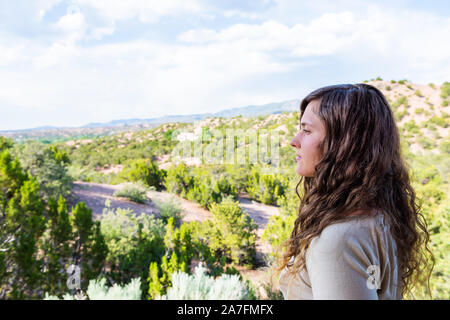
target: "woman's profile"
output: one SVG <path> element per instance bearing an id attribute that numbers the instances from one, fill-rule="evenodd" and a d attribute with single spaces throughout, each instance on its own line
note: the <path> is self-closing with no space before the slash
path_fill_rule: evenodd
<path id="1" fill-rule="evenodd" d="M 393 113 L 384 95 L 376 87 L 366 84 L 344 84 L 324 87 L 313 91 L 303 99 L 300 105 L 300 130 L 290 142 L 297 155 L 296 173 L 301 177 L 297 186 L 297 194 L 300 198 L 298 214 L 290 236 L 283 244 L 282 256 L 277 258 L 277 268 L 280 289 L 285 299 L 403 299 L 411 293 L 415 284 L 425 284 L 429 292 L 429 279 L 433 266 L 428 263 L 432 254 L 428 247 L 429 237 L 425 220 L 420 212 L 401 151 L 400 138 Z M 302 184 L 304 189 L 301 197 L 298 190 Z"/>

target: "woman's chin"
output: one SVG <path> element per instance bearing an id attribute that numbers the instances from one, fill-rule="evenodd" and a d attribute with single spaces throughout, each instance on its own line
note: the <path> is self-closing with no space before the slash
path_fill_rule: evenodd
<path id="1" fill-rule="evenodd" d="M 305 170 L 305 169 L 303 165 L 298 162 L 297 165 L 296 169 L 296 173 L 300 176 L 307 177 L 312 177 L 315 175 Z"/>
<path id="2" fill-rule="evenodd" d="M 306 176 L 306 173 L 303 168 L 300 164 L 301 163 L 297 163 L 296 172 L 299 176 Z"/>

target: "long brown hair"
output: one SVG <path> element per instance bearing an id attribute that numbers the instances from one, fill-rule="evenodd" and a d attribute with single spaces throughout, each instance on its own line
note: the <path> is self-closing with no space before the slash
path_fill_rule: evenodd
<path id="1" fill-rule="evenodd" d="M 376 87 L 366 84 L 344 84 L 324 87 L 314 91 L 304 98 L 300 105 L 300 119 L 311 101 L 316 99 L 320 101 L 318 115 L 325 126 L 326 134 L 319 148 L 322 156 L 315 168 L 315 177 L 302 177 L 297 185 L 296 191 L 300 201 L 298 213 L 290 238 L 283 243 L 282 257 L 278 256 L 276 274 L 280 273 L 288 264 L 291 258 L 295 258 L 292 271 L 295 275 L 306 266 L 305 255 L 312 239 L 320 234 L 326 226 L 343 220 L 350 214 L 358 210 L 369 210 L 375 208 L 387 217 L 391 226 L 390 231 L 396 242 L 403 298 L 410 293 L 415 283 L 424 283 L 431 297 L 429 281 L 434 265 L 434 259 L 428 245 L 430 239 L 425 218 L 421 213 L 421 206 L 416 200 L 416 195 L 411 183 L 408 171 L 409 167 L 402 157 L 399 132 L 395 122 L 393 113 L 385 97 Z M 302 197 L 299 195 L 298 188 L 303 183 Z M 428 254 L 433 262 L 430 268 Z"/>

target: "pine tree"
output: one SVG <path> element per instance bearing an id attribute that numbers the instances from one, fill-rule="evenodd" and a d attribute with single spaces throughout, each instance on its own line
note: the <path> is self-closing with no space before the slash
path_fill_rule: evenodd
<path id="1" fill-rule="evenodd" d="M 73 245 L 73 233 L 70 218 L 66 204 L 66 201 L 61 195 L 56 203 L 52 197 L 49 202 L 49 217 L 44 238 L 42 242 L 42 248 L 45 254 L 44 271 L 44 278 L 47 280 L 43 283 L 44 291 L 50 294 L 60 295 L 68 291 L 66 284 L 67 278 L 66 271 L 72 258 L 71 246 Z"/>
<path id="2" fill-rule="evenodd" d="M 173 217 L 168 219 L 168 223 L 166 227 L 166 234 L 164 240 L 166 251 L 169 255 L 175 254 L 175 255 L 179 261 L 179 267 L 183 272 L 187 272 L 195 253 L 194 251 L 195 249 L 193 244 L 192 235 L 192 230 L 190 229 L 188 224 L 182 224 L 179 228 L 175 228 L 174 223 Z"/>
<path id="3" fill-rule="evenodd" d="M 92 279 L 97 278 L 100 273 L 107 255 L 107 247 L 100 230 L 100 221 L 93 222 L 92 217 L 92 210 L 86 206 L 85 202 L 79 202 L 73 210 L 71 219 L 74 230 L 76 242 L 73 250 L 74 260 L 74 264 L 81 268 L 81 289 L 86 290 L 89 280 Z"/>
<path id="4" fill-rule="evenodd" d="M 11 156 L 9 149 L 6 148 L 7 144 L 3 141 L 0 140 L 0 145 L 3 144 L 0 148 L 0 221 L 5 218 L 6 213 L 5 213 L 7 205 L 10 199 L 18 192 L 20 188 L 23 184 L 26 179 L 26 176 L 23 172 L 19 161 Z"/>
<path id="5" fill-rule="evenodd" d="M 158 265 L 155 261 L 150 264 L 149 271 L 149 276 L 147 280 L 149 282 L 148 297 L 149 300 L 154 299 L 162 294 L 163 290 L 159 275 L 159 270 Z"/>
<path id="6" fill-rule="evenodd" d="M 91 211 L 84 203 L 78 203 L 70 217 L 64 197 L 60 195 L 57 202 L 52 196 L 45 201 L 40 193 L 41 185 L 36 177 L 32 176 L 31 170 L 26 175 L 18 159 L 14 158 L 9 151 L 13 145 L 10 141 L 0 137 L 0 298 L 24 299 L 37 298 L 41 297 L 44 290 L 48 293 L 60 295 L 67 292 L 66 273 L 69 264 L 76 264 L 82 268 L 85 281 L 97 277 L 103 267 L 107 252 L 107 248 L 101 231 L 99 222 L 93 222 Z M 60 152 L 55 148 L 50 148 L 46 150 L 52 153 L 55 161 L 63 165 L 69 162 L 67 154 Z M 41 168 L 45 171 L 50 168 Z"/>
<path id="7" fill-rule="evenodd" d="M 211 209 L 211 213 L 213 217 L 213 221 L 206 220 L 206 223 L 210 225 L 210 245 L 211 249 L 220 251 L 235 263 L 245 262 L 253 265 L 256 251 L 255 244 L 255 235 L 254 230 L 256 230 L 257 226 L 248 214 L 240 209 L 238 202 L 233 201 L 232 197 L 228 197 L 219 204 L 212 204 Z"/>
<path id="8" fill-rule="evenodd" d="M 19 192 L 9 202 L 6 211 L 6 229 L 11 237 L 11 241 L 7 255 L 12 265 L 11 275 L 13 280 L 12 285 L 12 290 L 7 296 L 14 299 L 22 299 L 26 297 L 35 297 L 37 288 L 40 283 L 42 260 L 37 258 L 38 240 L 45 228 L 44 206 L 39 196 L 39 187 L 35 179 L 29 175 L 29 180 L 25 181 Z"/>

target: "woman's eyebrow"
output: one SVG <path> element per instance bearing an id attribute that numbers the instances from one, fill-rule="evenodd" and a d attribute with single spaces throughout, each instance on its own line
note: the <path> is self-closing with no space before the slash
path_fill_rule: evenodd
<path id="1" fill-rule="evenodd" d="M 302 121 L 300 125 L 302 126 L 306 126 L 305 125 L 313 127 L 312 123 L 311 123 L 304 121 L 303 122 Z"/>

